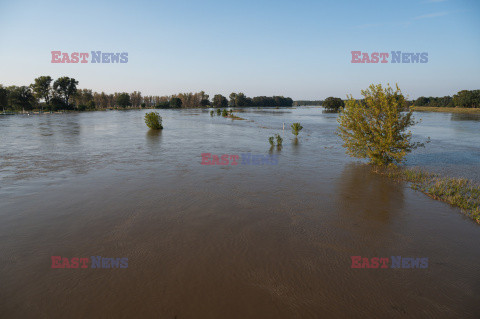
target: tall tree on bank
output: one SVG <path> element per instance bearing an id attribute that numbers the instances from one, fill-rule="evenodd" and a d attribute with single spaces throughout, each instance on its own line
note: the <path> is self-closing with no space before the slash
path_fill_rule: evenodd
<path id="1" fill-rule="evenodd" d="M 227 107 L 228 105 L 228 100 L 223 95 L 219 94 L 218 94 L 214 96 L 213 101 L 212 103 L 213 107 Z"/>
<path id="2" fill-rule="evenodd" d="M 0 86 L 0 108 L 1 106 L 4 111 L 4 108 L 8 106 L 8 90 L 1 85 Z"/>
<path id="3" fill-rule="evenodd" d="M 44 100 L 46 105 L 48 106 L 50 104 L 50 100 L 52 95 L 52 91 L 51 86 L 52 78 L 49 76 L 41 76 L 35 79 L 33 84 L 31 84 L 31 88 L 35 97 L 39 100 Z M 42 105 L 42 112 L 43 110 L 43 103 Z"/>
<path id="4" fill-rule="evenodd" d="M 65 77 L 61 77 L 54 82 L 53 87 L 54 90 L 57 95 L 62 99 L 66 106 L 68 106 L 70 97 L 74 95 L 77 91 L 77 87 L 78 83 L 74 78 Z"/>
<path id="5" fill-rule="evenodd" d="M 130 95 L 129 94 L 124 92 L 125 93 L 121 93 L 117 96 L 116 101 L 118 105 L 119 106 L 125 108 L 131 105 Z"/>
<path id="6" fill-rule="evenodd" d="M 18 87 L 14 86 L 8 88 L 10 92 L 8 96 L 9 103 L 14 109 L 19 110 L 32 110 L 35 103 L 35 98 L 30 88 L 31 87 L 24 86 Z"/>

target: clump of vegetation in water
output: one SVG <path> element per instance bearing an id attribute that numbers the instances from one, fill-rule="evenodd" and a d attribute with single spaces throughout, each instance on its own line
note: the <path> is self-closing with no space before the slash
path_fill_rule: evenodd
<path id="1" fill-rule="evenodd" d="M 158 112 L 150 112 L 145 114 L 145 122 L 148 128 L 149 127 L 151 129 L 158 130 L 163 129 L 162 122 L 162 118 L 159 114 Z"/>
<path id="2" fill-rule="evenodd" d="M 330 112 L 334 112 L 334 113 L 338 112 L 341 108 L 345 106 L 345 105 L 344 101 L 340 98 L 332 97 L 327 97 L 322 103 L 323 108 L 324 106 L 325 111 Z"/>
<path id="3" fill-rule="evenodd" d="M 218 110 L 216 111 L 218 116 L 222 115 L 221 114 L 221 110 L 220 109 L 216 109 Z"/>
<path id="4" fill-rule="evenodd" d="M 424 144 L 411 142 L 412 135 L 410 131 L 406 132 L 407 128 L 415 124 L 412 114 L 412 110 L 403 113 L 406 107 L 406 100 L 397 85 L 395 91 L 389 86 L 384 89 L 379 85 L 372 85 L 366 90 L 362 90 L 363 100 L 357 100 L 350 96 L 338 119 L 339 125 L 337 133 L 343 140 L 343 146 L 347 148 L 347 153 L 353 157 L 369 159 L 371 164 L 384 165 L 394 165 L 403 161 L 406 155 L 414 149 Z"/>
<path id="5" fill-rule="evenodd" d="M 283 139 L 279 134 L 275 134 L 275 137 L 277 142 L 277 146 L 281 146 L 280 147 L 282 146 Z"/>
<path id="6" fill-rule="evenodd" d="M 419 169 L 406 169 L 390 168 L 383 170 L 377 167 L 375 171 L 384 174 L 395 179 L 404 180 L 411 183 L 413 189 L 418 190 L 435 199 L 440 200 L 457 207 L 461 208 L 465 214 L 480 224 L 480 186 L 464 178 L 459 178 L 441 177 L 436 174 L 426 172 Z"/>
<path id="7" fill-rule="evenodd" d="M 274 138 L 273 136 L 272 136 L 268 138 L 268 140 L 271 146 L 274 146 L 275 145 Z"/>
<path id="8" fill-rule="evenodd" d="M 225 109 L 223 109 L 222 114 L 223 117 L 227 117 L 229 114 L 227 110 Z"/>
<path id="9" fill-rule="evenodd" d="M 296 136 L 298 136 L 299 133 L 303 128 L 300 123 L 294 123 L 291 125 L 292 133 Z"/>
<path id="10" fill-rule="evenodd" d="M 212 109 L 210 112 L 210 116 L 214 117 L 212 116 L 214 116 L 214 112 Z"/>
<path id="11" fill-rule="evenodd" d="M 272 136 L 268 138 L 269 143 L 272 147 L 275 146 L 275 141 L 276 139 L 276 143 L 277 147 L 281 147 L 282 145 L 283 140 L 281 136 L 279 134 L 275 134 L 275 136 Z"/>

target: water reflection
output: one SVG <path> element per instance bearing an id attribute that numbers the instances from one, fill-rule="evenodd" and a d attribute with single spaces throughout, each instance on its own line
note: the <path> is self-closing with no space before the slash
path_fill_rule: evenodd
<path id="1" fill-rule="evenodd" d="M 451 116 L 451 120 L 454 121 L 480 121 L 480 114 L 475 114 L 457 113 L 452 113 Z"/>
<path id="2" fill-rule="evenodd" d="M 402 209 L 404 204 L 404 186 L 400 183 L 396 183 L 389 179 L 373 172 L 371 166 L 364 164 L 352 163 L 346 165 L 338 181 L 336 195 L 337 193 L 337 200 L 338 214 L 342 220 L 348 220 L 352 218 L 364 220 L 364 219 L 377 221 L 387 225 Z"/>

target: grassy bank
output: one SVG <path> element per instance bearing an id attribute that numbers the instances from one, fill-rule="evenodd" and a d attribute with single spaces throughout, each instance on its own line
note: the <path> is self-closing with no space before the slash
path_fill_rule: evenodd
<path id="1" fill-rule="evenodd" d="M 375 172 L 386 175 L 394 179 L 407 181 L 413 189 L 418 190 L 435 199 L 443 201 L 453 206 L 461 208 L 462 212 L 480 224 L 480 186 L 475 184 L 467 179 L 459 178 L 442 177 L 436 174 L 429 173 L 419 169 L 392 168 L 386 169 L 375 168 Z"/>
<path id="2" fill-rule="evenodd" d="M 438 112 L 457 113 L 476 114 L 480 114 L 480 108 L 462 108 L 454 107 L 456 108 L 448 107 L 425 107 L 415 106 L 411 108 L 415 111 L 422 112 Z"/>

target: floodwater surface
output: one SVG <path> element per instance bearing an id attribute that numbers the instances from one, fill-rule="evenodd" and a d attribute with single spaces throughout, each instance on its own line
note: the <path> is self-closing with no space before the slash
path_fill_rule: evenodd
<path id="1" fill-rule="evenodd" d="M 162 132 L 149 132 L 143 121 L 144 110 L 61 114 L 0 116 L 0 318 L 7 318 L 297 318 L 480 318 L 480 227 L 454 208 L 411 189 L 407 185 L 372 173 L 368 166 L 347 156 L 335 132 L 337 114 L 324 114 L 318 106 L 292 109 L 243 109 L 237 114 L 246 120 L 235 121 L 211 115 L 205 110 L 160 110 L 165 128 Z M 423 121 L 412 130 L 417 141 L 431 137 L 431 142 L 408 157 L 407 165 L 423 167 L 452 176 L 464 176 L 480 182 L 480 117 L 438 113 L 415 113 Z M 51 269 L 51 256 L 128 258 L 128 268 L 110 269 Z M 351 256 L 428 258 L 428 268 L 352 269 Z M 240 155 L 246 153 L 278 156 L 278 165 L 201 165 L 201 153 Z M 269 148 L 268 137 L 277 133 L 284 135 L 283 149 Z M 304 128 L 295 142 L 287 127 L 294 122 L 300 122 Z"/>

